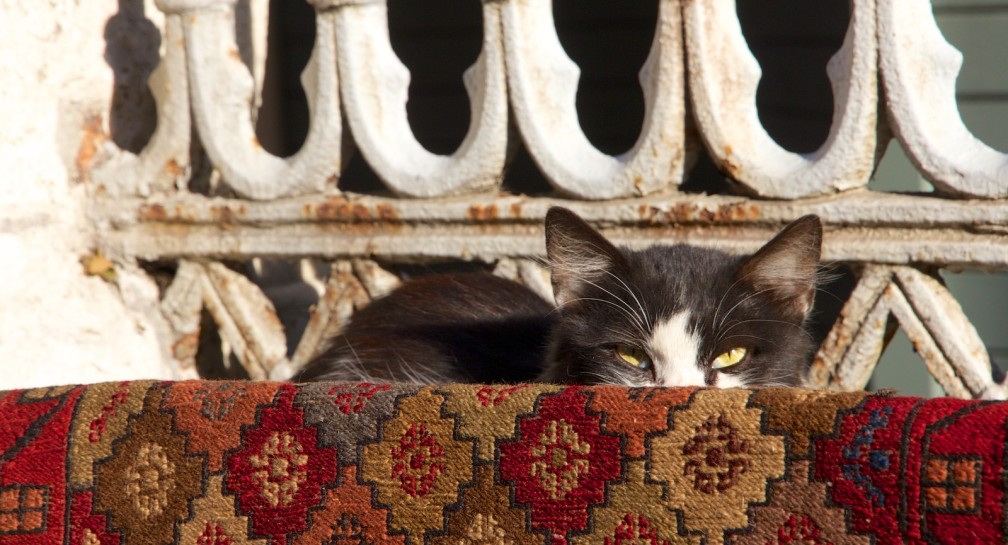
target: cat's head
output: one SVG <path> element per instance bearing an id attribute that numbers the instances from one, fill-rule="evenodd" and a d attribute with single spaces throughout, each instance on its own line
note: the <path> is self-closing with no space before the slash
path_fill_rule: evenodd
<path id="1" fill-rule="evenodd" d="M 814 345 L 804 326 L 813 305 L 823 229 L 817 216 L 806 216 L 794 221 L 752 256 L 733 256 L 720 251 L 681 244 L 632 251 L 616 247 L 574 213 L 562 208 L 552 208 L 546 216 L 546 244 L 559 316 L 551 344 L 549 362 L 541 380 L 558 382 L 607 383 L 635 386 L 801 386 Z"/>

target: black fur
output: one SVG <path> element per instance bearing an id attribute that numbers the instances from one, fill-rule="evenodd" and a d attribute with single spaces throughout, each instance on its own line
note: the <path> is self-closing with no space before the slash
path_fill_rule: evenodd
<path id="1" fill-rule="evenodd" d="M 586 383 L 660 384 L 660 365 L 645 371 L 626 365 L 614 354 L 617 343 L 645 349 L 650 331 L 636 323 L 654 324 L 682 312 L 690 316 L 689 327 L 701 341 L 698 361 L 708 385 L 717 385 L 722 372 L 735 375 L 748 386 L 802 384 L 814 345 L 804 326 L 815 289 L 815 275 L 821 247 L 821 224 L 817 217 L 807 216 L 795 221 L 751 257 L 736 257 L 719 251 L 684 245 L 656 246 L 639 252 L 617 249 L 572 212 L 553 208 L 547 217 L 547 247 L 553 272 L 553 281 L 562 315 L 553 334 L 550 353 L 542 379 L 547 382 Z M 749 349 L 746 361 L 719 372 L 709 366 L 717 355 L 739 346 Z M 579 273 L 574 269 L 586 262 L 606 264 L 603 269 Z M 780 256 L 788 256 L 793 260 L 783 264 Z M 780 271 L 781 264 L 793 266 Z"/>
<path id="2" fill-rule="evenodd" d="M 632 385 L 663 385 L 661 362 L 646 370 L 629 366 L 615 354 L 619 345 L 647 351 L 650 327 L 679 313 L 687 314 L 690 331 L 700 340 L 696 363 L 707 385 L 724 385 L 728 373 L 747 386 L 802 384 L 814 344 L 803 326 L 811 307 L 822 234 L 819 220 L 811 215 L 795 221 L 753 256 L 743 257 L 686 245 L 657 246 L 641 251 L 618 249 L 571 211 L 553 207 L 546 217 L 546 238 L 557 310 L 519 284 L 488 275 L 444 275 L 411 281 L 357 313 L 331 349 L 306 367 L 297 380 L 395 380 L 415 382 L 510 382 L 534 380 L 563 383 L 612 383 Z M 747 348 L 746 360 L 720 371 L 710 368 L 714 357 L 735 347 Z"/>
<path id="3" fill-rule="evenodd" d="M 534 380 L 539 372 L 553 321 L 552 306 L 535 293 L 517 283 L 488 274 L 464 273 L 428 276 L 406 282 L 387 296 L 377 299 L 354 315 L 342 335 L 334 339 L 331 347 L 303 369 L 295 379 L 301 381 L 335 380 L 356 381 L 446 382 L 525 382 Z"/>

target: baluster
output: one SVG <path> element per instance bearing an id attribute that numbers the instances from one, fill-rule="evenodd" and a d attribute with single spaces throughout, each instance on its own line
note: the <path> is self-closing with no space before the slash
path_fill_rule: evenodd
<path id="1" fill-rule="evenodd" d="M 1000 395 L 991 378 L 991 362 L 983 342 L 955 299 L 939 280 L 914 268 L 902 266 L 869 265 L 865 269 L 833 328 L 822 345 L 810 369 L 809 386 L 819 388 L 831 387 L 847 390 L 863 389 L 870 379 L 886 342 L 890 317 L 894 318 L 910 340 L 931 374 L 942 387 L 946 395 L 965 398 Z"/>
<path id="2" fill-rule="evenodd" d="M 317 38 L 313 54 L 302 76 L 311 118 L 307 140 L 294 156 L 284 159 L 269 154 L 258 144 L 251 116 L 253 82 L 248 70 L 239 58 L 235 37 L 234 0 L 157 0 L 157 6 L 168 14 L 181 16 L 183 22 L 193 111 L 197 128 L 206 151 L 230 187 L 245 197 L 264 200 L 325 189 L 327 181 L 339 177 L 341 121 L 337 82 L 335 46 L 333 37 L 334 15 L 320 10 L 316 16 Z M 317 7 L 325 2 L 309 1 Z"/>
<path id="3" fill-rule="evenodd" d="M 585 199 L 603 199 L 646 195 L 677 184 L 682 180 L 686 160 L 684 126 L 685 111 L 682 56 L 682 39 L 679 0 L 661 0 L 652 48 L 639 74 L 645 102 L 645 118 L 640 136 L 631 150 L 616 157 L 602 153 L 589 142 L 579 125 L 575 103 L 580 70 L 564 51 L 555 31 L 551 0 L 510 0 L 502 4 L 509 87 L 515 118 L 529 152 L 554 187 L 568 194 Z"/>
<path id="4" fill-rule="evenodd" d="M 358 147 L 372 168 L 390 189 L 400 196 L 429 197 L 479 192 L 496 188 L 502 178 L 506 155 L 508 113 L 498 6 L 489 0 L 483 4 L 483 42 L 481 54 L 463 77 L 470 103 L 471 119 L 467 134 L 457 151 L 448 156 L 430 153 L 417 141 L 408 122 L 406 111 L 410 74 L 391 48 L 386 1 L 328 0 L 322 3 L 336 7 L 339 67 L 344 105 L 348 123 Z"/>
<path id="5" fill-rule="evenodd" d="M 938 192 L 966 197 L 1001 198 L 1008 196 L 1008 156 L 984 144 L 967 129 L 960 116 L 955 95 L 955 84 L 962 62 L 962 54 L 944 39 L 935 21 L 929 0 L 879 0 L 880 71 L 887 99 L 888 110 L 894 131 L 914 165 L 935 187 Z"/>
<path id="6" fill-rule="evenodd" d="M 123 151 L 94 170 L 91 175 L 96 182 L 104 186 L 111 195 L 128 194 L 148 195 L 152 192 L 163 192 L 171 190 L 184 178 L 189 161 L 189 154 L 191 130 L 190 113 L 182 22 L 178 15 L 170 15 L 166 18 L 164 37 L 164 56 L 149 78 L 149 86 L 155 100 L 157 111 L 157 126 L 149 142 L 138 155 Z"/>
<path id="7" fill-rule="evenodd" d="M 852 4 L 851 20 L 842 47 L 829 61 L 827 71 L 834 94 L 833 121 L 826 142 L 811 155 L 786 151 L 771 138 L 759 121 L 756 106 L 756 94 L 761 72 L 742 35 L 734 1 L 686 2 L 684 9 L 688 74 L 694 114 L 710 155 L 723 171 L 759 196 L 789 199 L 828 194 L 865 186 L 874 168 L 877 142 L 877 97 L 875 0 L 855 0 Z"/>

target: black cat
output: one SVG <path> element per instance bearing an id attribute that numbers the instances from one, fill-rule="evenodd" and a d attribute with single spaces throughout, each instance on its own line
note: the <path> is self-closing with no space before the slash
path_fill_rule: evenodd
<path id="1" fill-rule="evenodd" d="M 564 383 L 677 386 L 689 385 L 727 387 L 802 385 L 814 344 L 804 326 L 813 303 L 822 236 L 821 220 L 812 215 L 795 220 L 752 256 L 733 256 L 719 251 L 680 244 L 635 251 L 617 248 L 573 212 L 555 206 L 546 215 L 546 245 L 556 303 L 556 309 L 525 286 L 487 274 L 449 274 L 411 280 L 357 313 L 331 347 L 297 374 L 295 380 L 401 381 L 422 383 L 538 381 Z"/>

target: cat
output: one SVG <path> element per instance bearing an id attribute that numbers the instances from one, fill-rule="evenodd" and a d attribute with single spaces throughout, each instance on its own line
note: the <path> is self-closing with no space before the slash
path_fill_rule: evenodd
<path id="1" fill-rule="evenodd" d="M 545 217 L 546 249 L 556 307 L 518 283 L 487 274 L 469 273 L 429 276 L 410 281 L 356 313 L 328 350 L 307 365 L 294 380 L 404 381 L 422 383 L 473 382 L 482 383 L 531 381 L 578 384 L 615 384 L 635 387 L 656 386 L 759 387 L 802 385 L 815 344 L 804 326 L 813 306 L 823 229 L 819 217 L 808 215 L 793 221 L 752 256 L 735 256 L 716 250 L 682 244 L 653 246 L 640 252 L 618 248 L 572 211 L 553 206 Z"/>

